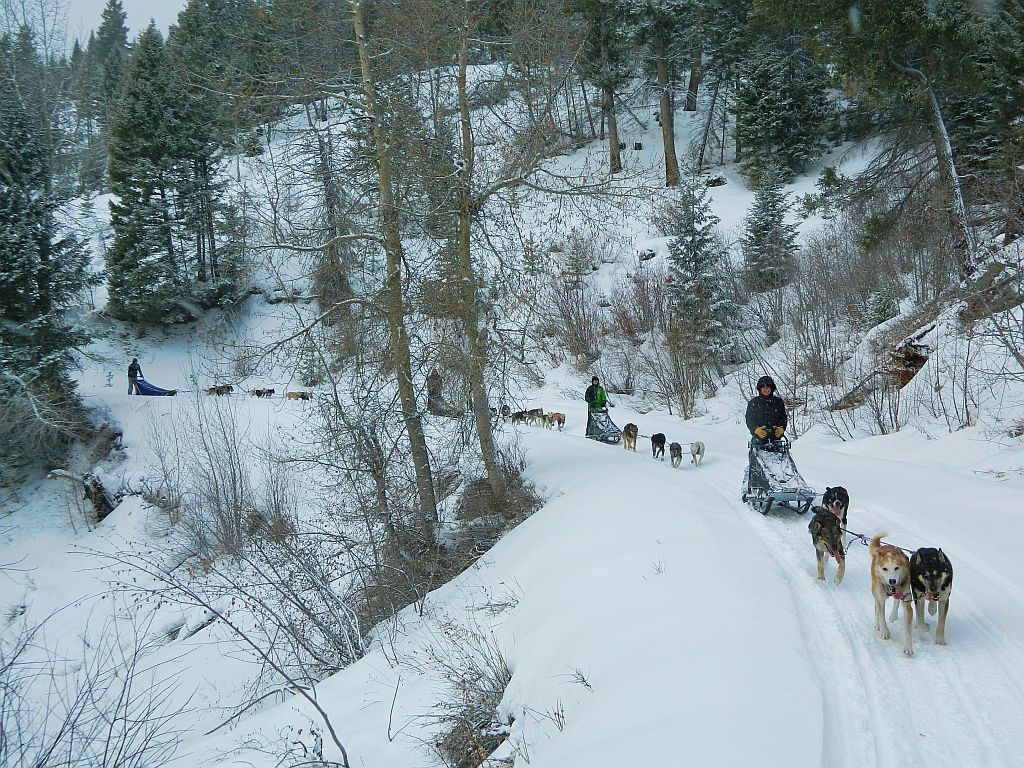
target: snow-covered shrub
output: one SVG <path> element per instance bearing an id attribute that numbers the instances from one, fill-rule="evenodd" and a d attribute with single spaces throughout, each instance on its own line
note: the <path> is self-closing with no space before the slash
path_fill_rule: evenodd
<path id="1" fill-rule="evenodd" d="M 500 710 L 505 691 L 512 678 L 512 673 L 494 634 L 478 626 L 467 627 L 448 621 L 440 627 L 439 642 L 427 651 L 430 663 L 445 679 L 449 686 L 447 694 L 436 706 L 431 718 L 438 722 L 438 731 L 431 744 L 433 751 L 447 768 L 477 768 L 497 749 L 508 736 L 513 719 L 510 715 L 503 716 Z"/>

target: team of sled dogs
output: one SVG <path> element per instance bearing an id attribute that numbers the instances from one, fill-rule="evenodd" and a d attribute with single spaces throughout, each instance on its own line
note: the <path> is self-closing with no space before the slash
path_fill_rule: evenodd
<path id="1" fill-rule="evenodd" d="M 924 602 L 928 601 L 928 611 L 933 617 L 938 610 L 935 643 L 945 645 L 945 629 L 953 577 L 952 565 L 942 549 L 924 547 L 909 555 L 897 546 L 882 543 L 885 534 L 878 534 L 869 543 L 871 582 L 875 611 L 875 627 L 884 641 L 891 637 L 885 614 L 885 602 L 891 598 L 894 602 L 888 621 L 897 622 L 902 605 L 904 632 L 903 654 L 913 656 L 912 623 L 916 607 L 918 631 L 928 630 L 924 615 Z M 838 568 L 834 583 L 840 584 L 845 574 L 845 555 L 848 546 L 847 521 L 850 498 L 845 487 L 827 487 L 821 505 L 814 508 L 814 515 L 809 524 L 817 561 L 817 579 L 825 580 L 825 567 L 830 557 L 836 560 Z"/>
<path id="2" fill-rule="evenodd" d="M 208 387 L 206 391 L 208 395 L 223 396 L 233 394 L 234 388 L 230 383 Z M 306 391 L 287 391 L 284 396 L 288 400 L 295 400 L 308 401 L 313 399 L 313 393 Z M 249 391 L 249 395 L 259 398 L 272 398 L 276 393 L 276 389 L 272 388 L 256 388 Z"/>
<path id="3" fill-rule="evenodd" d="M 636 451 L 636 441 L 639 435 L 637 424 L 629 423 L 622 429 L 623 445 L 626 450 Z M 650 436 L 653 458 L 664 460 L 665 447 L 667 439 L 665 433 L 656 433 Z M 689 449 L 692 464 L 699 467 L 705 453 L 705 447 L 703 441 L 690 442 Z M 672 467 L 677 468 L 681 465 L 683 454 L 683 445 L 677 442 L 673 442 L 668 445 Z"/>
<path id="4" fill-rule="evenodd" d="M 561 432 L 564 428 L 566 417 L 564 413 L 558 412 L 545 413 L 542 408 L 537 408 L 521 411 L 514 412 L 508 411 L 506 414 L 507 406 L 503 406 L 502 416 L 506 418 L 514 424 L 519 423 L 542 425 L 545 429 L 551 429 L 555 427 Z"/>

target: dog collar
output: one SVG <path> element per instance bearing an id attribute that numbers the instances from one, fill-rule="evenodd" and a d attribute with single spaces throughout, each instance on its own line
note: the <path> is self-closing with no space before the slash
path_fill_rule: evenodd
<path id="1" fill-rule="evenodd" d="M 907 600 L 906 598 L 898 586 L 886 586 L 887 595 L 891 596 L 901 601 Z"/>

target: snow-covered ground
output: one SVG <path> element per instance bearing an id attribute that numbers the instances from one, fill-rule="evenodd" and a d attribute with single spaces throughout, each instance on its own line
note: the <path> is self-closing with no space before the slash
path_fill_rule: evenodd
<path id="1" fill-rule="evenodd" d="M 907 547 L 943 547 L 956 572 L 945 647 L 933 644 L 932 631 L 914 633 L 915 657 L 900 653 L 901 627 L 885 642 L 874 631 L 866 547 L 853 544 L 844 583 L 817 582 L 807 517 L 783 510 L 763 518 L 740 501 L 740 481 L 747 454 L 740 387 L 734 380 L 687 422 L 627 397 L 612 395 L 616 423 L 636 422 L 642 436 L 664 431 L 672 442 L 704 441 L 708 453 L 700 468 L 652 460 L 646 438 L 635 453 L 586 440 L 582 391 L 591 375 L 565 365 L 547 371 L 542 388 L 523 387 L 523 404 L 567 413 L 566 431 L 504 426 L 506 438 L 516 431 L 528 456 L 527 475 L 547 501 L 543 508 L 507 535 L 472 568 L 375 632 L 366 657 L 318 685 L 314 694 L 355 766 L 399 768 L 440 765 L 427 746 L 438 727 L 439 704 L 457 699 L 437 662 L 500 652 L 511 676 L 500 706 L 510 734 L 487 765 L 546 766 L 828 766 L 1017 766 L 1024 744 L 1024 599 L 1021 595 L 1024 447 L 1019 439 L 996 440 L 984 424 L 948 434 L 944 425 L 917 423 L 894 435 L 846 440 L 813 429 L 794 442 L 794 458 L 811 486 L 843 485 L 851 492 L 850 529 Z M 45 480 L 26 489 L 0 527 L 0 612 L 12 634 L 21 623 L 48 619 L 37 658 L 60 652 L 71 677 L 79 669 L 84 647 L 108 635 L 115 620 L 144 630 L 152 641 L 146 660 L 154 678 L 176 682 L 169 695 L 182 743 L 153 765 L 274 766 L 285 748 L 300 751 L 322 738 L 325 758 L 338 759 L 321 716 L 298 697 L 264 702 L 224 727 L 253 668 L 224 627 L 149 601 L 128 604 L 109 584 L 143 578 L 102 557 L 124 551 L 166 557 L 167 520 L 133 496 L 92 532 L 70 525 L 61 483 Z M 115 325 L 84 361 L 79 384 L 84 398 L 123 428 L 123 456 L 104 470 L 130 486 L 147 474 L 160 424 L 183 425 L 210 384 L 231 381 L 240 389 L 275 386 L 278 396 L 264 401 L 238 392 L 222 404 L 255 434 L 288 434 L 302 423 L 306 404 L 281 399 L 285 388 L 300 389 L 284 372 L 239 382 L 231 362 L 234 344 L 278 335 L 296 308 L 251 297 L 241 312 L 187 328 L 139 335 Z M 727 185 L 711 190 L 724 230 L 736 230 L 753 196 L 738 175 L 726 171 Z M 153 384 L 183 390 L 176 398 L 129 398 L 122 369 L 134 355 Z M 633 247 L 665 248 L 640 215 L 625 222 L 622 238 Z M 658 178 L 656 133 L 632 132 L 647 148 L 626 161 Z M 636 262 L 631 248 L 595 278 L 610 285 Z M 167 640 L 176 620 L 198 630 L 186 639 Z M 596 145 L 563 160 L 567 167 L 601 151 Z M 812 191 L 813 175 L 796 180 L 794 191 Z M 693 127 L 680 120 L 681 140 Z"/>
<path id="2" fill-rule="evenodd" d="M 794 452 L 805 479 L 818 487 L 842 483 L 851 492 L 850 528 L 907 547 L 942 546 L 956 572 L 945 646 L 934 645 L 932 631 L 914 633 L 915 657 L 902 656 L 899 629 L 885 642 L 874 631 L 866 547 L 853 543 L 844 582 L 817 582 L 807 517 L 784 511 L 763 517 L 738 500 L 746 440 L 737 420 L 683 422 L 657 413 L 639 414 L 622 405 L 612 411 L 619 424 L 634 420 L 644 435 L 663 430 L 671 440 L 703 440 L 709 448 L 702 468 L 653 461 L 642 438 L 636 454 L 585 439 L 582 403 L 549 399 L 546 403 L 569 414 L 566 432 L 522 428 L 531 459 L 529 474 L 551 501 L 503 540 L 475 567 L 429 597 L 425 617 L 406 612 L 399 637 L 321 685 L 317 695 L 342 733 L 353 765 L 419 766 L 432 764 L 421 744 L 444 683 L 422 665 L 429 647 L 443 647 L 444 628 L 451 621 L 494 642 L 513 671 L 502 709 L 515 720 L 502 753 L 530 766 L 737 765 L 785 766 L 1018 765 L 1024 741 L 1024 603 L 1019 594 L 1021 473 L 998 480 L 985 473 L 990 443 L 969 436 L 949 438 L 944 462 L 916 463 L 913 452 L 934 442 L 912 434 L 843 443 L 815 434 L 797 441 Z M 226 750 L 252 733 L 314 720 L 291 701 L 268 711 L 204 748 Z M 222 764 L 241 765 L 254 756 L 244 753 Z"/>

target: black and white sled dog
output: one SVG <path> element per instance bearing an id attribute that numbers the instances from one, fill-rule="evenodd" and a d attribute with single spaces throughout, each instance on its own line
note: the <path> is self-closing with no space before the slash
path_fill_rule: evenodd
<path id="1" fill-rule="evenodd" d="M 920 548 L 910 557 L 911 585 L 917 613 L 917 626 L 920 631 L 928 628 L 923 611 L 925 599 L 929 602 L 928 610 L 931 615 L 935 616 L 937 604 L 939 614 L 935 637 L 936 644 L 945 645 L 945 626 L 949 608 L 949 598 L 952 586 L 953 572 L 951 562 L 941 549 L 929 548 Z"/>
<path id="2" fill-rule="evenodd" d="M 822 506 L 814 507 L 814 515 L 808 526 L 814 546 L 817 563 L 817 580 L 825 581 L 825 566 L 830 556 L 836 560 L 838 569 L 835 579 L 835 584 L 840 584 L 845 574 L 845 550 L 844 541 L 839 519 L 831 510 Z"/>
<path id="3" fill-rule="evenodd" d="M 845 531 L 848 529 L 847 521 L 850 502 L 850 497 L 848 491 L 842 486 L 826 487 L 823 497 L 822 506 L 832 512 L 841 523 L 843 531 L 843 539 L 844 547 L 848 548 L 849 544 L 848 535 Z"/>

